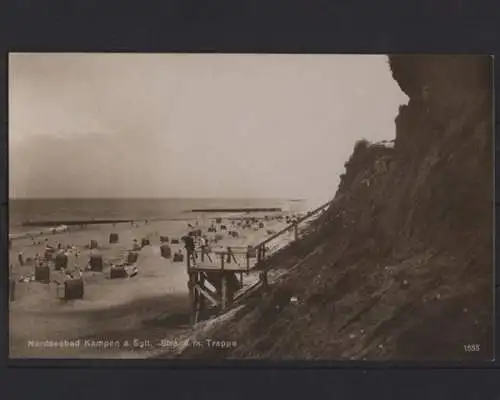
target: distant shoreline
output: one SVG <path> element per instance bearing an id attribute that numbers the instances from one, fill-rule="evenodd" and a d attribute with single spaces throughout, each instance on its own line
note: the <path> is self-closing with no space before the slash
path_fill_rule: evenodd
<path id="1" fill-rule="evenodd" d="M 111 220 L 107 219 L 99 220 L 96 219 L 92 220 L 76 220 L 54 221 L 31 221 L 23 222 L 20 226 L 35 228 L 47 228 L 40 231 L 36 231 L 9 233 L 9 240 L 23 239 L 28 237 L 32 238 L 57 233 L 59 234 L 68 232 L 70 226 L 74 226 L 103 225 L 143 222 L 147 220 L 148 222 L 169 221 L 187 221 L 196 218 L 171 218 L 127 219 L 123 219 Z M 58 231 L 56 229 L 64 226 L 66 229 Z"/>

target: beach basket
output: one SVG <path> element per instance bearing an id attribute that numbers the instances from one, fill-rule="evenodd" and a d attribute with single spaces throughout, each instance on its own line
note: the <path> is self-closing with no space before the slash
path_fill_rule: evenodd
<path id="1" fill-rule="evenodd" d="M 35 281 L 45 283 L 49 283 L 50 281 L 50 269 L 48 265 L 44 265 L 42 266 L 36 266 L 34 271 Z"/>
<path id="2" fill-rule="evenodd" d="M 55 252 L 55 249 L 49 248 L 45 250 L 44 255 L 45 260 L 49 260 L 48 261 L 52 260 Z"/>
<path id="3" fill-rule="evenodd" d="M 82 299 L 84 294 L 84 284 L 83 279 L 79 278 L 77 279 L 69 279 L 64 282 L 64 285 L 59 285 L 63 287 L 63 294 L 62 298 L 65 300 Z M 58 295 L 60 294 L 60 290 L 58 286 Z"/>
<path id="4" fill-rule="evenodd" d="M 102 272 L 103 270 L 103 259 L 101 255 L 99 254 L 92 254 L 91 256 L 90 254 L 89 264 L 90 270 L 93 271 L 98 272 Z"/>
<path id="5" fill-rule="evenodd" d="M 109 238 L 109 243 L 111 244 L 118 243 L 119 239 L 119 235 L 116 233 L 110 233 Z"/>
<path id="6" fill-rule="evenodd" d="M 54 260 L 54 264 L 55 270 L 59 270 L 67 268 L 68 262 L 68 257 L 66 254 L 62 253 L 58 253 L 55 258 Z"/>
<path id="7" fill-rule="evenodd" d="M 221 225 L 220 228 L 222 230 L 227 230 L 227 229 L 226 225 Z"/>
<path id="8" fill-rule="evenodd" d="M 131 265 L 137 262 L 138 258 L 138 253 L 133 251 L 129 251 L 127 255 L 127 259 L 126 261 L 128 265 Z"/>
<path id="9" fill-rule="evenodd" d="M 98 242 L 95 240 L 91 240 L 90 243 L 89 247 L 91 248 L 89 249 L 97 249 L 98 247 Z"/>
<path id="10" fill-rule="evenodd" d="M 141 241 L 141 247 L 149 246 L 150 244 L 150 243 L 149 239 L 143 238 Z"/>
<path id="11" fill-rule="evenodd" d="M 259 223 L 259 228 L 264 228 L 264 223 L 262 222 Z"/>
<path id="12" fill-rule="evenodd" d="M 171 242 L 173 244 L 179 244 L 179 239 L 172 239 Z"/>
<path id="13" fill-rule="evenodd" d="M 175 253 L 173 257 L 173 262 L 183 262 L 184 260 L 184 255 L 181 253 Z"/>
<path id="14" fill-rule="evenodd" d="M 110 270 L 109 278 L 112 279 L 122 278 L 126 278 L 128 275 L 126 271 L 124 266 L 112 266 L 112 267 Z"/>
<path id="15" fill-rule="evenodd" d="M 222 222 L 222 218 L 218 217 L 217 219 L 216 217 L 216 223 L 219 224 Z"/>
<path id="16" fill-rule="evenodd" d="M 168 236 L 160 236 L 160 242 L 163 243 L 168 243 L 169 241 L 169 240 Z"/>
<path id="17" fill-rule="evenodd" d="M 160 248 L 161 255 L 163 258 L 170 259 L 172 254 L 170 246 L 167 244 L 163 244 Z"/>

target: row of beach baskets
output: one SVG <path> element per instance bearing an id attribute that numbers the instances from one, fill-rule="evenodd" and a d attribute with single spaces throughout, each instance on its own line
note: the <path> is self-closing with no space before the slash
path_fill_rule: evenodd
<path id="1" fill-rule="evenodd" d="M 83 280 L 80 276 L 79 278 L 68 278 L 62 283 L 57 286 L 57 297 L 62 300 L 66 300 L 79 299 L 83 298 L 84 289 L 84 284 Z M 35 266 L 34 273 L 34 280 L 43 283 L 51 283 L 51 272 L 48 264 Z M 89 258 L 89 271 L 102 272 L 104 268 L 104 264 L 103 257 L 99 254 L 91 254 Z M 110 267 L 109 276 L 110 279 L 123 278 L 129 276 L 124 264 Z M 67 268 L 68 262 L 68 256 L 63 253 L 59 253 L 53 258 L 55 270 L 63 270 Z M 136 263 L 138 259 L 138 252 L 128 251 L 125 262 L 126 265 L 132 265 Z"/>
<path id="2" fill-rule="evenodd" d="M 78 278 L 68 278 L 62 283 L 57 286 L 57 297 L 62 300 L 82 299 L 84 294 L 84 280 L 80 277 Z M 138 260 L 139 255 L 137 251 L 128 251 L 125 260 L 125 265 L 114 265 L 110 268 L 109 275 L 109 279 L 123 278 L 130 276 L 125 267 L 135 264 Z M 68 265 L 68 257 L 63 251 L 54 255 L 56 249 L 48 249 L 45 255 L 47 260 L 52 260 L 54 263 L 54 269 L 58 271 L 66 269 Z M 160 240 L 162 244 L 160 247 L 161 257 L 168 259 L 173 258 L 173 262 L 182 262 L 184 257 L 182 253 L 176 253 L 172 255 L 172 251 L 169 245 L 169 238 L 165 236 L 160 236 Z M 50 283 L 50 268 L 48 264 L 35 266 L 34 276 L 34 280 L 38 282 Z M 91 254 L 89 258 L 89 271 L 102 272 L 104 268 L 104 263 L 102 255 L 98 254 Z M 120 237 L 115 233 L 109 234 L 109 243 L 118 243 Z M 96 240 L 91 240 L 88 248 L 93 249 L 99 248 Z M 142 238 L 141 247 L 150 245 L 149 239 Z M 171 243 L 178 242 L 178 240 L 172 239 Z"/>

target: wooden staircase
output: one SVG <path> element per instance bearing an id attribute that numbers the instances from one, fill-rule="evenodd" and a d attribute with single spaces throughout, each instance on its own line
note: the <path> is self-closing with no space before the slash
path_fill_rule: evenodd
<path id="1" fill-rule="evenodd" d="M 188 259 L 187 266 L 189 277 L 190 300 L 193 308 L 192 317 L 192 324 L 196 323 L 201 315 L 205 313 L 208 308 L 214 308 L 220 311 L 224 311 L 236 301 L 243 299 L 246 294 L 255 292 L 258 287 L 267 286 L 268 278 L 267 273 L 270 267 L 263 268 L 259 275 L 259 281 L 254 284 L 243 292 L 241 290 L 243 286 L 242 277 L 244 272 L 248 273 L 262 265 L 263 261 L 272 254 L 267 245 L 275 239 L 294 230 L 294 241 L 299 240 L 299 225 L 328 207 L 334 201 L 332 200 L 313 210 L 275 234 L 267 238 L 258 244 L 248 249 L 246 253 L 246 268 L 240 268 L 231 249 L 226 253 L 221 253 L 220 266 L 214 265 L 209 268 L 191 267 Z M 256 263 L 250 263 L 250 253 L 256 253 Z M 206 286 L 206 281 L 216 290 L 212 290 Z M 234 259 L 234 263 L 228 263 L 228 257 Z"/>

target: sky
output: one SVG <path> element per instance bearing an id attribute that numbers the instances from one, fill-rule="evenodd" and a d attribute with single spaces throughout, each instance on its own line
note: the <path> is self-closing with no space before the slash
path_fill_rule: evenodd
<path id="1" fill-rule="evenodd" d="M 225 197 L 298 198 L 320 203 L 333 198 L 346 162 L 356 141 L 363 138 L 373 141 L 393 139 L 395 135 L 395 118 L 400 104 L 407 104 L 407 98 L 392 78 L 385 55 L 287 55 L 215 54 L 11 53 L 9 57 L 9 130 L 10 198 Z"/>

